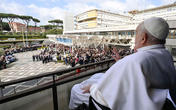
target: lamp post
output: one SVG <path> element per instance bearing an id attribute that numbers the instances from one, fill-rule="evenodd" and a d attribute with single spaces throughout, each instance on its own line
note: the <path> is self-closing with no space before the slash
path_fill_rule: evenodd
<path id="1" fill-rule="evenodd" d="M 25 46 L 24 35 L 24 30 L 22 26 L 22 30 L 23 42 L 24 48 Z"/>
<path id="2" fill-rule="evenodd" d="M 26 26 L 26 32 L 25 30 L 26 34 L 26 47 L 28 47 L 28 26 Z"/>

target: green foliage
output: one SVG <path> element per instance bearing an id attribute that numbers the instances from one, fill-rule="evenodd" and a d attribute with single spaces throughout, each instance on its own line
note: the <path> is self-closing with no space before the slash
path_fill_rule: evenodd
<path id="1" fill-rule="evenodd" d="M 63 32 L 63 30 L 61 29 L 49 29 L 51 30 L 47 30 L 46 33 L 47 34 L 62 34 Z"/>
<path id="2" fill-rule="evenodd" d="M 63 21 L 58 19 L 53 20 L 47 21 L 50 23 L 58 23 L 63 24 Z"/>
<path id="3" fill-rule="evenodd" d="M 55 29 L 59 27 L 62 27 L 63 30 L 63 21 L 58 19 L 54 19 L 56 20 L 51 20 L 47 22 L 54 24 L 52 25 L 57 27 Z M 54 29 L 53 27 L 52 29 Z"/>
<path id="4" fill-rule="evenodd" d="M 0 56 L 4 54 L 5 52 L 3 48 L 5 47 L 1 47 L 0 50 Z"/>
<path id="5" fill-rule="evenodd" d="M 18 17 L 23 20 L 28 21 L 32 20 L 34 18 L 31 16 L 25 16 L 23 15 Z"/>
<path id="6" fill-rule="evenodd" d="M 16 19 L 17 18 L 18 20 L 19 16 L 20 15 L 12 14 L 6 14 L 7 17 L 10 18 Z"/>
<path id="7" fill-rule="evenodd" d="M 47 30 L 52 29 L 58 26 L 52 25 L 42 25 L 39 27 L 43 27 Z"/>
<path id="8" fill-rule="evenodd" d="M 0 45 L 0 49 L 3 48 L 10 48 L 12 46 L 10 45 Z"/>
<path id="9" fill-rule="evenodd" d="M 13 14 L 0 13 L 0 31 L 4 30 L 3 29 L 3 19 L 6 19 L 10 22 L 14 21 L 14 19 L 18 19 L 19 17 L 19 15 Z"/>
<path id="10" fill-rule="evenodd" d="M 23 35 L 0 35 L 0 40 L 8 40 L 6 39 L 10 38 L 23 39 Z M 46 38 L 46 35 L 28 35 L 28 39 L 41 39 Z"/>
<path id="11" fill-rule="evenodd" d="M 2 22 L 2 26 L 3 30 L 10 31 L 10 28 L 8 23 L 6 22 Z"/>
<path id="12" fill-rule="evenodd" d="M 0 14 L 0 18 L 5 18 L 9 20 L 10 19 L 16 19 L 17 18 L 18 20 L 19 16 L 20 15 L 13 14 L 1 13 Z"/>
<path id="13" fill-rule="evenodd" d="M 39 23 L 41 21 L 39 19 L 35 18 L 31 19 L 36 23 Z"/>
<path id="14" fill-rule="evenodd" d="M 4 13 L 0 13 L 0 18 L 7 18 L 7 14 Z"/>

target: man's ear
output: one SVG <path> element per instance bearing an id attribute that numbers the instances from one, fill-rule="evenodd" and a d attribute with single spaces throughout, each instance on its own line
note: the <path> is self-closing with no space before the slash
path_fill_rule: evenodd
<path id="1" fill-rule="evenodd" d="M 145 32 L 144 34 L 143 32 L 142 39 L 141 43 L 144 44 L 146 43 L 148 39 L 148 36 Z"/>

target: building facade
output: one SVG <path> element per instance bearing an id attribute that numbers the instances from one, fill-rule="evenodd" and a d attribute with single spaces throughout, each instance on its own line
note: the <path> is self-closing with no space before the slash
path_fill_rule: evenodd
<path id="1" fill-rule="evenodd" d="M 139 11 L 137 10 L 132 11 L 128 12 L 133 16 L 133 19 L 135 23 L 139 23 L 148 18 L 153 17 L 159 17 L 163 18 L 168 21 L 172 20 L 176 20 L 176 14 L 175 16 L 176 10 L 176 4 L 174 3 L 175 4 L 171 4 L 167 5 L 154 8 L 152 8 L 144 10 Z"/>
<path id="2" fill-rule="evenodd" d="M 21 32 L 26 30 L 26 25 L 21 23 L 15 22 L 12 22 L 8 23 L 11 29 L 11 31 L 17 32 Z"/>
<path id="3" fill-rule="evenodd" d="M 26 32 L 27 30 L 27 26 L 24 24 L 17 22 L 12 22 L 10 23 L 9 24 L 9 25 L 11 29 L 11 31 L 16 32 Z M 28 32 L 41 32 L 41 28 L 40 27 L 36 27 L 30 26 L 28 28 Z"/>
<path id="4" fill-rule="evenodd" d="M 83 36 L 86 38 L 85 36 L 90 36 L 94 37 L 95 36 L 99 36 L 104 39 L 107 39 L 101 42 L 105 44 L 119 45 L 128 46 L 130 45 L 132 49 L 134 45 L 135 32 L 137 25 L 146 19 L 152 17 L 160 17 L 164 19 L 168 22 L 170 29 L 170 30 L 166 43 L 168 50 L 173 51 L 171 50 L 176 50 L 176 4 L 174 3 L 175 4 L 170 4 L 163 6 L 142 10 L 133 10 L 128 12 L 128 14 L 119 14 L 106 11 L 98 10 L 97 9 L 91 10 L 85 12 L 75 16 L 73 19 L 74 19 L 73 24 L 74 22 L 74 30 L 69 31 L 65 30 L 64 31 L 64 36 L 71 36 L 74 38 L 73 36 Z"/>
<path id="5" fill-rule="evenodd" d="M 75 16 L 74 20 L 75 18 L 75 30 L 88 29 L 93 28 L 110 27 L 125 25 L 127 25 L 131 24 L 131 21 L 132 17 L 118 14 L 106 11 L 105 11 L 94 9 L 95 10 L 91 10 L 83 13 L 76 16 Z"/>
<path id="6" fill-rule="evenodd" d="M 171 29 L 176 28 L 176 4 L 171 4 L 167 5 L 154 8 L 152 8 L 144 10 L 133 10 L 128 12 L 130 13 L 126 14 L 119 14 L 106 11 L 98 10 L 97 9 L 91 10 L 85 12 L 75 16 L 74 19 L 74 30 L 70 31 L 65 31 L 64 29 L 64 34 L 77 34 L 82 35 L 80 34 L 89 35 L 99 35 L 104 32 L 104 35 L 116 35 L 120 34 L 117 32 L 120 32 L 124 30 L 135 30 L 137 25 L 141 22 L 148 18 L 153 17 L 161 17 L 168 21 Z M 115 32 L 117 33 L 112 33 Z"/>

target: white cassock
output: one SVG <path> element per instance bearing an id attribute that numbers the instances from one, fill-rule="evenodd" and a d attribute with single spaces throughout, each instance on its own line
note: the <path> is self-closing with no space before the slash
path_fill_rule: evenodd
<path id="1" fill-rule="evenodd" d="M 71 90 L 71 94 L 70 98 L 69 109 L 71 109 L 71 110 L 76 108 L 80 105 L 84 103 L 87 105 L 89 104 L 89 99 L 90 95 L 91 94 L 87 93 L 84 94 L 82 89 L 83 87 L 97 83 L 100 78 L 105 74 L 103 73 L 98 73 L 92 76 L 88 79 L 80 83 L 73 86 Z"/>
<path id="2" fill-rule="evenodd" d="M 122 59 L 118 61 L 108 70 L 106 72 L 97 84 L 93 84 L 90 89 L 90 93 L 93 98 L 99 103 L 103 105 L 108 107 L 113 110 L 161 110 L 167 96 L 168 88 L 176 86 L 176 72 L 173 64 L 173 60 L 172 57 L 169 52 L 165 49 L 163 45 L 158 44 L 158 45 L 147 46 L 139 49 L 137 50 L 139 51 L 131 55 L 127 56 Z"/>

